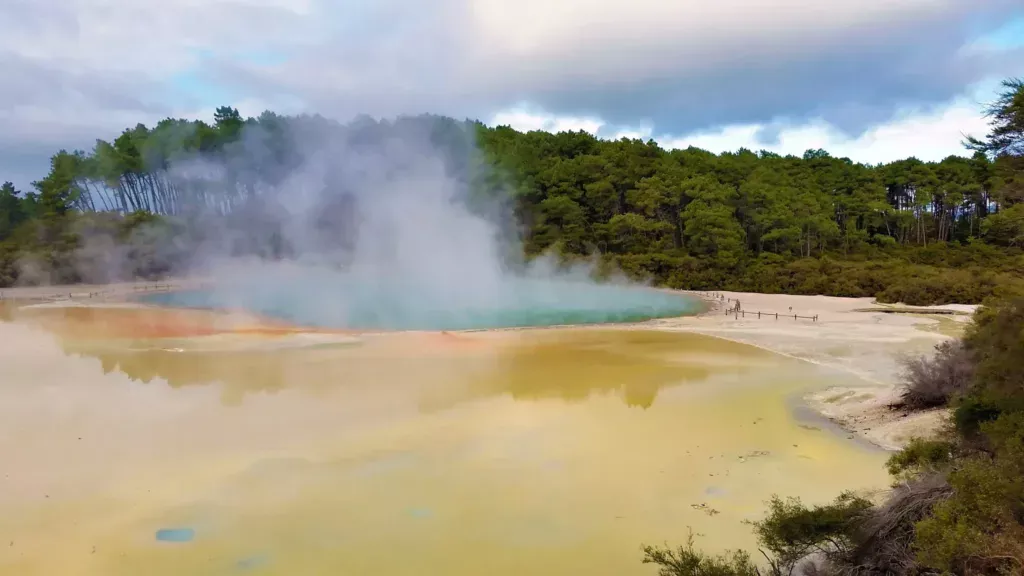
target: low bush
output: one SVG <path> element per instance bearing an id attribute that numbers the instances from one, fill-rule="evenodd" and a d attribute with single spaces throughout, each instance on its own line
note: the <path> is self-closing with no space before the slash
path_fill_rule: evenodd
<path id="1" fill-rule="evenodd" d="M 807 507 L 798 499 L 773 497 L 769 503 L 769 512 L 763 520 L 751 523 L 758 540 L 759 550 L 768 563 L 767 574 L 771 576 L 789 576 L 799 571 L 805 571 L 846 562 L 856 547 L 859 528 L 871 508 L 871 502 L 848 491 L 826 505 Z M 694 549 L 692 532 L 686 545 L 678 548 L 644 546 L 644 562 L 659 565 L 659 576 L 759 576 L 763 573 L 752 561 L 748 553 L 741 551 L 730 551 L 718 556 L 708 555 Z"/>
<path id="2" fill-rule="evenodd" d="M 955 442 L 943 439 L 930 439 L 914 438 L 901 450 L 891 455 L 886 464 L 887 470 L 893 477 L 900 478 L 909 476 L 913 477 L 927 471 L 936 471 L 948 467 L 957 451 L 957 446 Z"/>
<path id="3" fill-rule="evenodd" d="M 913 409 L 924 409 L 949 405 L 951 401 L 962 396 L 970 386 L 974 370 L 972 357 L 970 352 L 960 339 L 944 341 L 937 345 L 933 356 L 910 357 L 902 359 L 904 384 L 901 394 L 901 400 L 906 407 Z"/>
<path id="4" fill-rule="evenodd" d="M 731 551 L 724 554 L 715 556 L 704 553 L 694 548 L 692 531 L 685 546 L 675 548 L 648 546 L 643 547 L 644 557 L 643 564 L 654 564 L 659 567 L 658 576 L 760 576 L 760 572 L 751 559 L 748 553 L 741 551 Z"/>

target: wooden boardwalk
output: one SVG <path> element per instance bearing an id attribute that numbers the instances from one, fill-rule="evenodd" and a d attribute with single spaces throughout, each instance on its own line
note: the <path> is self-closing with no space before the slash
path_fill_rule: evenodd
<path id="1" fill-rule="evenodd" d="M 745 310 L 741 308 L 741 304 L 738 299 L 727 297 L 723 294 L 718 292 L 700 291 L 685 291 L 691 293 L 696 294 L 706 299 L 723 304 L 728 304 L 724 310 L 725 315 L 733 315 L 736 319 L 747 318 L 748 313 L 751 318 L 762 319 L 773 319 L 775 320 L 792 318 L 794 321 L 801 320 L 809 320 L 813 322 L 818 322 L 818 315 L 806 316 L 790 312 L 788 313 L 782 313 L 771 311 Z"/>

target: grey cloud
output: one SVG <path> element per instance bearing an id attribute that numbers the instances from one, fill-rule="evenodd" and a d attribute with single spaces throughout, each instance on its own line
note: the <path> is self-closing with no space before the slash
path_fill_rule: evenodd
<path id="1" fill-rule="evenodd" d="M 259 93 L 266 91 L 298 95 L 314 110 L 344 118 L 363 112 L 381 116 L 425 111 L 486 118 L 496 110 L 525 101 L 557 114 L 596 116 L 618 126 L 652 126 L 656 134 L 679 134 L 735 123 L 794 123 L 820 117 L 853 136 L 890 119 L 901 107 L 938 105 L 964 93 L 967 86 L 992 74 L 1002 75 L 1012 66 L 1012 55 L 962 51 L 982 24 L 990 26 L 1024 10 L 1010 1 L 994 0 L 983 5 L 965 2 L 947 2 L 945 8 L 896 22 L 876 22 L 862 28 L 837 31 L 826 46 L 804 46 L 801 38 L 778 38 L 778 46 L 744 46 L 741 38 L 715 57 L 714 66 L 702 66 L 691 44 L 675 53 L 671 48 L 657 52 L 626 46 L 603 46 L 588 53 L 583 49 L 551 61 L 475 59 L 476 48 L 466 15 L 455 2 L 446 2 L 445 9 L 431 14 L 415 10 L 387 26 L 379 23 L 380 36 L 341 37 L 328 46 L 297 53 L 286 66 L 256 67 L 223 60 L 212 65 L 211 75 Z M 601 59 L 613 56 L 639 70 L 650 66 L 651 60 L 680 62 L 656 75 L 638 74 L 633 82 L 610 76 L 574 74 L 577 68 L 601 70 Z"/>
<path id="2" fill-rule="evenodd" d="M 0 93 L 0 181 L 10 180 L 23 190 L 30 190 L 30 182 L 43 176 L 48 169 L 48 158 L 59 149 L 90 149 L 97 138 L 112 138 L 125 128 L 138 122 L 151 122 L 172 113 L 172 109 L 155 97 L 160 91 L 159 84 L 91 70 L 77 70 L 59 61 L 42 61 L 9 53 L 0 53 L 0 74 L 5 80 Z"/>
<path id="3" fill-rule="evenodd" d="M 0 90 L 0 110 L 9 110 L 22 106 L 59 108 L 70 103 L 83 103 L 94 104 L 104 108 L 150 112 L 166 109 L 166 105 L 153 103 L 159 88 L 159 84 L 135 78 L 112 74 L 101 71 L 76 68 L 74 63 L 60 60 L 43 60 L 10 53 L 0 53 L 0 72 L 4 78 L 3 90 Z"/>
<path id="4" fill-rule="evenodd" d="M 658 134 L 679 134 L 724 124 L 765 123 L 781 118 L 797 121 L 820 117 L 853 134 L 889 119 L 901 105 L 944 103 L 963 91 L 967 85 L 983 78 L 977 66 L 956 59 L 951 50 L 935 45 L 921 46 L 936 58 L 933 64 L 925 65 L 914 62 L 916 54 L 907 54 L 901 46 L 880 47 L 867 52 L 819 54 L 800 62 L 787 62 L 770 65 L 744 64 L 694 75 L 663 79 L 625 86 L 589 85 L 565 87 L 540 92 L 534 98 L 547 109 L 556 112 L 583 111 L 595 114 L 611 122 L 627 125 L 640 119 L 649 119 Z"/>
<path id="5" fill-rule="evenodd" d="M 44 143 L 0 141 L 0 183 L 8 181 L 12 182 L 18 190 L 25 192 L 32 191 L 31 182 L 37 180 L 45 175 L 49 169 L 49 157 L 55 150 Z"/>
<path id="6" fill-rule="evenodd" d="M 90 149 L 97 138 L 110 138 L 138 122 L 151 124 L 166 116 L 189 114 L 209 106 L 208 102 L 173 85 L 172 79 L 208 54 L 248 55 L 262 51 L 275 52 L 322 42 L 326 33 L 314 19 L 306 18 L 290 9 L 283 0 L 231 0 L 138 2 L 134 0 L 0 0 L 0 76 L 4 78 L 0 94 L 0 180 L 12 180 L 22 188 L 45 173 L 49 156 L 59 149 Z"/>
<path id="7" fill-rule="evenodd" d="M 260 0 L 163 0 L 159 2 L 138 2 L 134 0 L 6 0 L 0 4 L 0 48 L 30 56 L 67 59 L 87 68 L 124 72 L 130 71 L 144 76 L 157 77 L 185 69 L 205 52 L 210 50 L 232 54 L 321 42 L 326 38 L 319 20 L 303 16 L 286 7 Z"/>
<path id="8" fill-rule="evenodd" d="M 785 127 L 784 123 L 775 122 L 763 125 L 759 128 L 755 135 L 755 140 L 760 144 L 766 147 L 770 147 L 778 145 L 781 140 L 781 134 Z"/>
<path id="9" fill-rule="evenodd" d="M 887 120 L 901 107 L 938 105 L 962 93 L 969 84 L 988 76 L 1014 74 L 1022 64 L 1021 53 L 963 52 L 974 33 L 1024 12 L 1018 0 L 908 2 L 920 15 L 817 35 L 771 38 L 753 46 L 735 31 L 721 30 L 723 40 L 705 47 L 692 38 L 659 47 L 609 43 L 565 49 L 546 58 L 523 59 L 502 53 L 475 29 L 470 1 L 361 0 L 343 7 L 325 0 L 310 0 L 312 11 L 305 13 L 280 0 L 234 0 L 139 2 L 132 0 L 7 0 L 0 3 L 0 71 L 6 80 L 0 99 L 0 165 L 28 166 L 25 153 L 15 151 L 20 141 L 24 150 L 90 147 L 95 137 L 109 138 L 128 125 L 207 107 L 209 102 L 194 101 L 168 83 L 173 74 L 187 70 L 212 84 L 290 112 L 302 109 L 346 120 L 362 112 L 377 116 L 427 112 L 486 119 L 503 108 L 526 102 L 553 113 L 599 117 L 613 126 L 654 128 L 655 134 L 680 134 L 735 123 L 761 123 L 777 127 L 821 117 L 853 135 Z M 286 57 L 281 64 L 245 57 L 254 51 Z M 761 136 L 770 142 L 772 129 Z"/>
<path id="10" fill-rule="evenodd" d="M 212 58 L 207 63 L 206 76 L 212 80 L 230 84 L 260 95 L 299 96 L 309 110 L 345 119 L 364 113 L 374 116 L 392 116 L 405 113 L 433 112 L 462 116 L 491 112 L 494 104 L 486 98 L 467 97 L 466 90 L 471 87 L 464 76 L 465 62 L 472 49 L 462 0 L 441 0 L 437 2 L 417 4 L 404 0 L 387 0 L 365 10 L 360 21 L 338 23 L 329 43 L 294 48 L 284 64 L 272 66 L 241 62 L 228 58 Z"/>
<path id="11" fill-rule="evenodd" d="M 897 110 L 907 105 L 924 106 L 944 103 L 964 92 L 967 86 L 992 74 L 1003 75 L 1011 68 L 1011 55 L 961 51 L 978 28 L 969 25 L 961 8 L 909 21 L 876 24 L 871 28 L 838 32 L 829 45 L 792 53 L 800 44 L 800 38 L 780 39 L 779 48 L 749 49 L 737 45 L 731 58 L 718 57 L 715 67 L 694 65 L 686 53 L 635 53 L 636 66 L 644 66 L 644 59 L 659 58 L 680 60 L 679 72 L 628 84 L 615 79 L 559 81 L 555 79 L 524 96 L 552 112 L 596 115 L 614 124 L 652 124 L 656 134 L 681 134 L 727 124 L 784 122 L 789 124 L 820 117 L 853 136 L 890 119 Z M 1024 14 L 1024 7 L 996 2 L 971 8 L 990 17 Z M 532 66 L 526 63 L 514 78 L 530 79 Z M 629 58 L 628 50 L 619 56 Z"/>

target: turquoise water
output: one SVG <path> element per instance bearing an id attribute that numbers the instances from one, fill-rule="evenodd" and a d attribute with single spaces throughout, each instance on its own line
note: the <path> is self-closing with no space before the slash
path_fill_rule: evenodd
<path id="1" fill-rule="evenodd" d="M 456 294 L 441 291 L 419 290 L 414 286 L 304 283 L 298 282 L 268 286 L 222 286 L 212 289 L 181 291 L 146 295 L 142 301 L 167 306 L 205 308 L 241 308 L 257 314 L 280 318 L 301 325 L 336 328 L 395 330 L 451 330 L 625 322 L 694 314 L 702 310 L 699 300 L 681 295 L 639 287 L 571 281 L 517 279 L 504 282 L 497 289 Z"/>
<path id="2" fill-rule="evenodd" d="M 185 542 L 189 542 L 193 540 L 195 534 L 193 529 L 189 528 L 175 528 L 171 529 L 162 529 L 157 531 L 155 536 L 157 540 L 168 542 L 176 542 L 180 543 Z"/>

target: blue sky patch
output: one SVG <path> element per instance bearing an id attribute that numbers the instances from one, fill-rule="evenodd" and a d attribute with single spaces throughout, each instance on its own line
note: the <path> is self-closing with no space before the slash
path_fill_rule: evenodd
<path id="1" fill-rule="evenodd" d="M 232 103 L 239 99 L 239 94 L 223 85 L 209 81 L 196 71 L 189 71 L 173 75 L 169 80 L 172 87 L 187 98 L 197 100 L 200 106 L 218 106 Z"/>
<path id="2" fill-rule="evenodd" d="M 277 52 L 258 50 L 239 51 L 232 53 L 220 54 L 208 49 L 193 48 L 188 50 L 196 62 L 192 69 L 175 73 L 167 81 L 177 93 L 196 102 L 198 106 L 209 107 L 235 104 L 245 96 L 240 91 L 214 79 L 202 71 L 203 63 L 218 59 L 225 59 L 260 66 L 279 66 L 288 62 L 288 56 Z"/>
<path id="3" fill-rule="evenodd" d="M 981 37 L 979 41 L 981 45 L 999 50 L 1006 50 L 1024 47 L 1024 17 L 1019 17 L 1009 21 L 993 31 Z"/>

